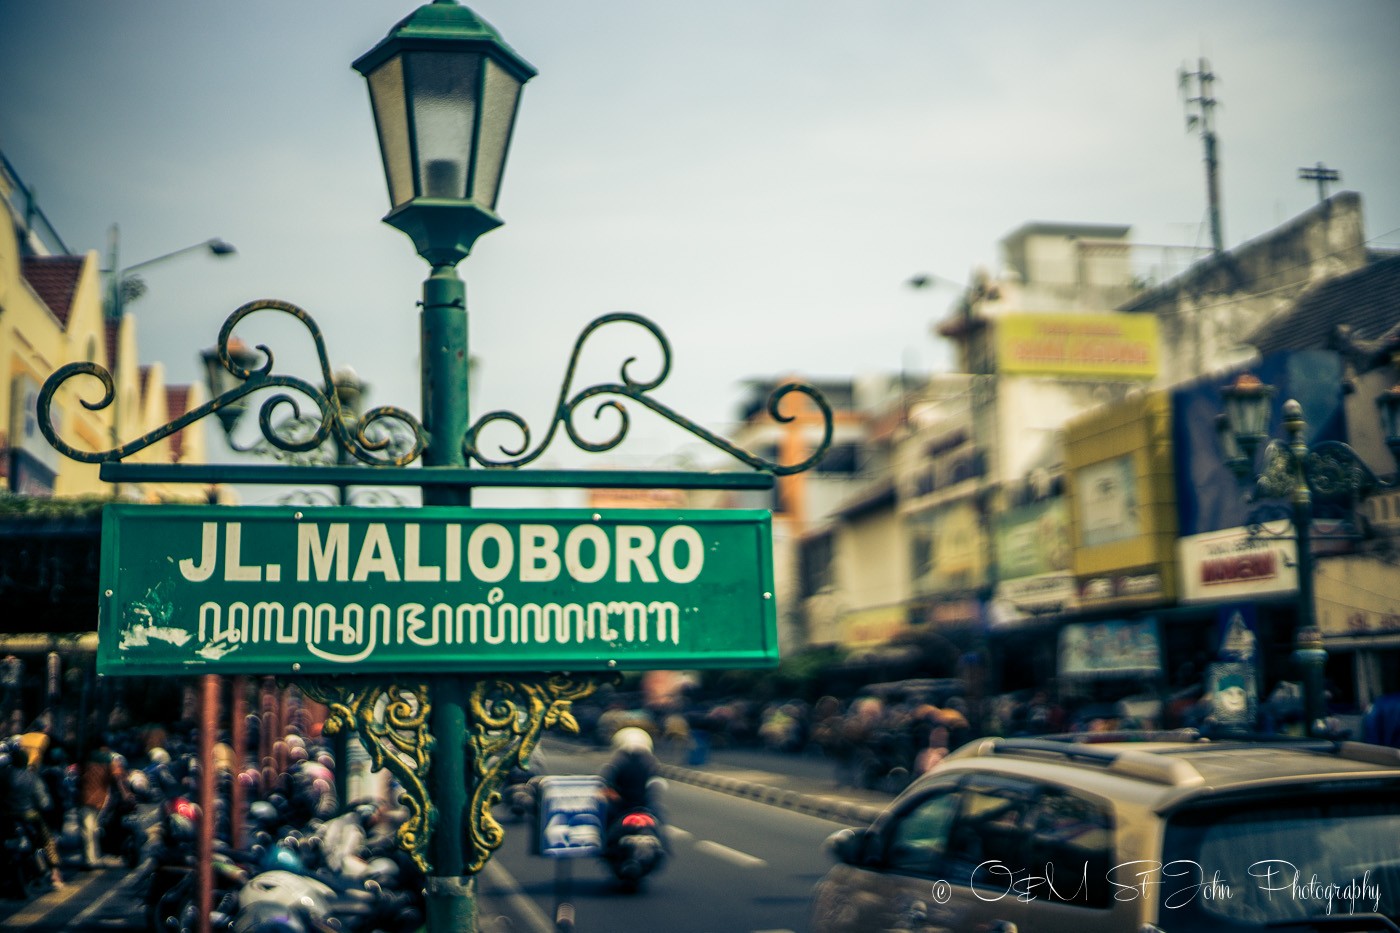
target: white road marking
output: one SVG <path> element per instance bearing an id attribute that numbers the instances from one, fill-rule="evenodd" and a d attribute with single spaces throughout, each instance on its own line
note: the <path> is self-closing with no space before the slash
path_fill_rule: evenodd
<path id="1" fill-rule="evenodd" d="M 111 899 L 128 887 L 133 875 L 122 882 L 114 886 L 99 898 L 85 908 L 68 922 L 74 926 L 83 922 L 92 914 L 98 910 Z"/>
<path id="2" fill-rule="evenodd" d="M 746 868 L 766 867 L 768 863 L 765 860 L 710 840 L 702 840 L 695 845 L 696 850 L 706 853 Z"/>
<path id="3" fill-rule="evenodd" d="M 4 925 L 8 927 L 25 927 L 38 922 L 48 914 L 73 898 L 93 883 L 98 877 L 97 873 L 90 873 L 78 880 L 67 882 L 63 888 L 58 890 L 51 890 L 37 898 L 28 905 L 6 919 Z"/>
<path id="4" fill-rule="evenodd" d="M 491 895 L 506 901 L 519 918 L 537 933 L 553 933 L 555 927 L 536 903 L 525 895 L 513 876 L 494 859 L 487 861 L 483 871 L 491 885 L 501 890 L 505 896 Z"/>
<path id="5" fill-rule="evenodd" d="M 665 828 L 667 835 L 678 840 L 687 840 L 693 838 L 693 834 L 676 826 L 668 825 Z"/>

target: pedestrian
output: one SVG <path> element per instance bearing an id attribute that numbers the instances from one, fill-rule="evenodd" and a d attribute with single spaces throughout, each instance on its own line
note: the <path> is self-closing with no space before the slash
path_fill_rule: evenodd
<path id="1" fill-rule="evenodd" d="M 101 822 L 105 811 L 113 804 L 114 791 L 119 799 L 129 798 L 121 768 L 110 748 L 104 744 L 91 753 L 81 772 L 79 791 L 79 817 L 82 842 L 83 870 L 91 870 L 97 866 L 100 855 L 99 847 Z"/>
<path id="2" fill-rule="evenodd" d="M 0 797 L 0 818 L 11 824 L 24 824 L 45 852 L 50 870 L 50 881 L 55 889 L 63 889 L 64 883 L 59 868 L 59 854 L 56 843 L 43 817 L 43 813 L 51 807 L 51 799 L 38 770 L 40 753 L 17 743 L 9 745 L 9 767 L 5 769 L 7 779 Z"/>
<path id="3" fill-rule="evenodd" d="M 1374 744 L 1400 748 L 1400 691 L 1383 695 L 1375 700 L 1364 716 L 1362 725 L 1363 741 Z"/>

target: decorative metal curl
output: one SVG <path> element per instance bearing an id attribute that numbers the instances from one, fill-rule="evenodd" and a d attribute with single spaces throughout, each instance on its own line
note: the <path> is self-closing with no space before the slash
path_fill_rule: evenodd
<path id="1" fill-rule="evenodd" d="M 261 390 L 279 387 L 292 389 L 314 402 L 319 416 L 303 415 L 297 397 L 280 392 L 261 404 L 258 423 L 267 442 L 286 452 L 313 451 L 333 436 L 340 447 L 357 460 L 373 466 L 403 466 L 420 457 L 427 444 L 426 431 L 412 414 L 395 406 L 381 406 L 364 413 L 358 420 L 346 414 L 334 389 L 334 383 L 321 329 L 303 309 L 284 301 L 262 299 L 242 305 L 227 318 L 220 331 L 217 347 L 219 362 L 242 383 L 133 441 L 100 451 L 82 451 L 59 439 L 52 420 L 52 400 L 65 381 L 83 374 L 100 380 L 104 395 L 96 403 L 80 399 L 82 405 L 93 412 L 105 409 L 114 402 L 116 394 L 111 372 L 94 362 L 74 362 L 59 368 L 44 383 L 37 400 L 39 428 L 51 445 L 68 458 L 87 463 L 118 461 L 155 444 L 200 419 L 240 403 L 244 397 Z M 308 329 L 314 343 L 324 383 L 322 389 L 299 377 L 273 373 L 274 357 L 267 345 L 256 346 L 265 359 L 261 366 L 247 370 L 232 359 L 229 347 L 233 329 L 244 317 L 261 310 L 281 311 L 297 319 Z M 286 404 L 293 415 L 282 423 L 314 427 L 309 436 L 288 438 L 273 423 L 273 413 Z M 415 440 L 409 450 L 387 457 L 382 454 L 393 447 L 397 435 L 388 426 L 395 423 L 412 432 Z M 377 424 L 382 430 L 370 432 Z"/>
<path id="2" fill-rule="evenodd" d="M 593 694 L 600 684 L 599 678 L 576 679 L 568 674 L 482 678 L 473 682 L 469 700 L 469 725 L 467 737 L 471 750 L 471 765 L 474 775 L 465 826 L 470 842 L 465 874 L 478 873 L 504 839 L 505 831 L 492 815 L 491 809 L 501 800 L 500 788 L 511 769 L 526 765 L 546 728 L 557 727 L 570 734 L 580 731 L 570 708 L 573 702 Z"/>
<path id="3" fill-rule="evenodd" d="M 428 732 L 428 718 L 431 711 L 426 684 L 386 685 L 359 683 L 352 681 L 307 679 L 296 682 L 306 695 L 328 707 L 329 714 L 323 728 L 324 733 L 333 735 L 343 729 L 354 730 L 370 756 L 373 769 L 386 769 L 398 780 L 404 791 L 399 800 L 409 808 L 409 818 L 398 830 L 396 836 L 399 845 L 425 874 L 431 871 L 425 854 L 431 834 L 435 814 L 424 779 L 427 774 L 433 737 Z M 378 711 L 381 699 L 384 703 L 382 714 Z M 345 767 L 345 762 L 337 762 L 337 767 Z"/>
<path id="4" fill-rule="evenodd" d="M 823 436 L 813 453 L 801 462 L 785 465 L 754 455 L 694 422 L 648 395 L 668 377 L 671 363 L 670 344 L 658 326 L 644 317 L 629 313 L 615 313 L 602 316 L 588 324 L 575 342 L 551 424 L 541 443 L 531 450 L 531 432 L 525 420 L 515 412 L 496 410 L 481 416 L 465 433 L 462 448 L 465 458 L 489 467 L 520 467 L 540 457 L 550 445 L 561 425 L 578 448 L 591 453 L 605 452 L 619 446 L 631 426 L 628 411 L 617 398 L 600 402 L 591 414 L 597 421 L 605 410 L 616 411 L 619 422 L 616 431 L 606 440 L 592 443 L 581 436 L 574 420 L 581 405 L 599 396 L 617 396 L 637 403 L 757 470 L 783 476 L 805 471 L 820 461 L 831 444 L 834 420 L 832 410 L 823 395 L 813 386 L 803 383 L 786 383 L 777 387 L 769 397 L 767 408 L 772 418 L 781 423 L 793 422 L 795 416 L 780 413 L 781 400 L 793 393 L 804 395 L 818 408 L 823 420 Z M 628 357 L 620 367 L 620 382 L 596 384 L 569 395 L 584 344 L 595 331 L 614 322 L 633 323 L 650 333 L 659 345 L 662 359 L 659 372 L 653 380 L 635 379 L 630 370 L 637 357 Z M 477 440 L 486 426 L 503 421 L 513 425 L 521 435 L 518 447 L 497 446 L 505 459 L 494 459 L 483 454 Z"/>
<path id="5" fill-rule="evenodd" d="M 1349 499 L 1354 503 L 1378 490 L 1395 488 L 1400 482 L 1383 479 L 1372 470 L 1349 445 L 1339 441 L 1323 441 L 1301 453 L 1293 446 L 1274 439 L 1267 446 L 1263 456 L 1264 470 L 1256 479 L 1250 500 L 1288 498 L 1304 490 L 1326 499 Z"/>

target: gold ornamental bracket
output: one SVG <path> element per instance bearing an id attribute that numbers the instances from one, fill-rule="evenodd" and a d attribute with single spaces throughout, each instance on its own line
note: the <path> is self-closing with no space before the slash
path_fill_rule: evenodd
<path id="1" fill-rule="evenodd" d="M 591 696 L 611 675 L 583 678 L 565 674 L 539 675 L 504 675 L 470 678 L 469 727 L 463 741 L 469 745 L 473 778 L 465 829 L 471 849 L 464 873 L 477 874 L 504 840 L 506 830 L 491 816 L 503 783 L 512 768 L 527 765 L 546 728 L 576 735 L 580 729 L 571 709 L 572 702 Z M 344 730 L 358 737 L 370 756 L 373 770 L 387 769 L 403 788 L 398 802 L 408 807 L 410 817 L 397 831 L 397 843 L 426 875 L 432 872 L 426 851 L 438 815 L 427 786 L 434 739 L 429 732 L 431 693 L 426 683 L 392 684 L 371 683 L 355 678 L 303 678 L 296 682 L 307 696 L 329 708 L 324 733 L 334 735 Z"/>
<path id="2" fill-rule="evenodd" d="M 397 830 L 396 841 L 410 856 L 419 869 L 428 874 L 430 867 L 425 854 L 436 815 L 425 784 L 434 740 L 429 731 L 430 700 L 426 684 L 369 684 L 350 679 L 329 678 L 300 680 L 298 685 L 308 697 L 327 706 L 329 713 L 323 731 L 331 736 L 343 730 L 357 736 L 370 757 L 373 770 L 387 769 L 404 789 L 398 801 L 409 809 L 409 819 Z M 337 762 L 337 767 L 345 767 L 345 762 Z"/>
<path id="3" fill-rule="evenodd" d="M 545 675 L 509 675 L 473 679 L 469 695 L 467 740 L 469 744 L 472 776 L 465 829 L 469 841 L 465 873 L 472 876 L 482 870 L 505 836 L 505 830 L 490 812 L 501 799 L 500 788 L 512 768 L 527 765 L 546 728 L 556 728 L 567 734 L 577 734 L 580 728 L 571 710 L 572 703 L 592 695 L 603 683 L 617 679 L 609 675 L 578 677 L 567 674 Z"/>

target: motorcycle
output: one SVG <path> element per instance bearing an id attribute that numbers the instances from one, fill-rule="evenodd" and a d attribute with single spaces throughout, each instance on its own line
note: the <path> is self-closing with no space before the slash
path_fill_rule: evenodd
<path id="1" fill-rule="evenodd" d="M 536 796 L 532 772 L 528 769 L 515 768 L 510 771 L 501 794 L 512 822 L 524 822 L 532 817 L 536 804 Z"/>
<path id="2" fill-rule="evenodd" d="M 667 857 L 662 824 L 657 811 L 650 807 L 632 807 L 620 813 L 606 829 L 602 858 L 624 890 L 634 892 L 638 890 L 646 877 L 662 868 Z M 648 784 L 648 798 L 653 800 L 664 783 L 661 779 L 653 778 Z"/>
<path id="3" fill-rule="evenodd" d="M 9 820 L 0 833 L 0 896 L 16 899 L 27 900 L 46 889 L 50 883 L 51 867 L 43 846 L 34 829 L 24 820 Z"/>

